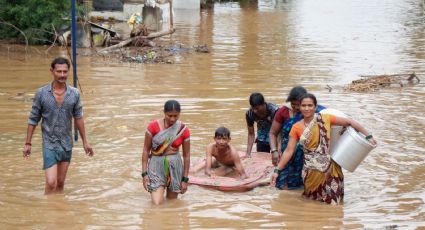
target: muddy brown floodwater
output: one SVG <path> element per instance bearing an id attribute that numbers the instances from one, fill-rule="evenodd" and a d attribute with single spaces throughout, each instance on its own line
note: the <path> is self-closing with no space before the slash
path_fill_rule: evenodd
<path id="1" fill-rule="evenodd" d="M 63 195 L 43 196 L 44 182 L 41 154 L 41 136 L 39 127 L 33 140 L 33 155 L 27 162 L 22 159 L 22 151 L 32 96 L 37 88 L 50 81 L 49 64 L 55 55 L 66 55 L 66 49 L 56 48 L 45 54 L 46 47 L 29 47 L 26 54 L 21 47 L 2 44 L 0 48 L 0 192 L 0 229 L 192 229 L 209 228 L 240 229 L 325 228 L 412 229 L 425 227 L 425 140 L 425 90 L 423 82 L 415 86 L 388 88 L 374 92 L 358 93 L 343 92 L 342 87 L 362 75 L 403 73 L 414 72 L 425 82 L 425 25 L 423 5 L 417 0 L 323 0 L 273 1 L 259 0 L 258 4 L 217 3 L 213 9 L 199 12 L 176 10 L 175 26 L 178 30 L 171 37 L 172 42 L 187 45 L 207 44 L 211 50 L 210 54 L 190 53 L 177 54 L 175 64 L 143 64 L 111 63 L 104 59 L 89 57 L 78 57 L 78 72 L 82 88 L 87 133 L 96 153 L 94 158 L 84 156 L 81 142 L 77 142 Z M 232 132 L 232 143 L 240 150 L 245 150 L 247 135 L 245 116 L 250 92 L 261 91 L 268 101 L 282 105 L 289 90 L 296 85 L 302 85 L 318 96 L 319 103 L 345 112 L 366 126 L 379 141 L 379 145 L 354 173 L 345 172 L 345 204 L 338 206 L 330 206 L 303 199 L 300 191 L 278 191 L 270 187 L 261 187 L 245 193 L 225 193 L 193 186 L 178 200 L 170 201 L 159 207 L 151 206 L 148 193 L 142 187 L 139 169 L 141 152 L 146 126 L 150 120 L 160 117 L 163 104 L 167 99 L 175 98 L 182 103 L 182 119 L 191 129 L 191 156 L 195 159 L 203 156 L 207 143 L 211 142 L 214 129 L 225 124 Z M 325 85 L 333 86 L 334 90 L 329 92 Z"/>

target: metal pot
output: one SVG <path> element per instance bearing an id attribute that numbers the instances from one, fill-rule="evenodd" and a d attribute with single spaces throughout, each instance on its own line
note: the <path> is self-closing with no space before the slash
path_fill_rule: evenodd
<path id="1" fill-rule="evenodd" d="M 377 147 L 373 145 L 367 140 L 363 134 L 358 132 L 351 127 L 347 127 L 347 129 L 342 135 L 333 147 L 331 154 L 332 159 L 345 169 L 351 172 L 353 172 L 366 157 L 373 148 Z"/>
<path id="2" fill-rule="evenodd" d="M 332 127 L 331 125 L 330 140 L 329 150 L 331 154 L 332 155 L 336 144 L 340 138 L 342 134 L 343 128 L 343 126 L 339 126 L 333 125 Z"/>

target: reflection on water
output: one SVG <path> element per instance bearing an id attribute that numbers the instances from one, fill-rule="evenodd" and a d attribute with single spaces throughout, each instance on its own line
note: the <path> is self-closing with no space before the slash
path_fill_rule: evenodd
<path id="1" fill-rule="evenodd" d="M 363 74 L 406 73 L 414 72 L 423 78 L 425 71 L 424 11 L 417 0 L 398 1 L 394 0 L 367 1 L 353 0 L 298 1 L 259 0 L 257 4 L 219 3 L 213 9 L 200 12 L 186 11 L 176 12 L 175 26 L 178 30 L 171 38 L 173 42 L 187 45 L 207 44 L 211 49 L 211 54 L 181 54 L 174 65 L 146 65 L 110 64 L 98 58 L 80 57 L 78 63 L 83 95 L 87 132 L 97 155 L 91 159 L 84 155 L 81 143 L 77 143 L 64 194 L 47 197 L 43 196 L 44 177 L 41 167 L 41 136 L 38 128 L 33 141 L 33 155 L 29 161 L 21 160 L 21 148 L 25 135 L 27 118 L 35 89 L 50 81 L 48 67 L 53 56 L 67 54 L 66 50 L 58 48 L 49 54 L 44 53 L 45 47 L 30 47 L 27 54 L 20 46 L 0 45 L 0 141 L 2 148 L 0 174 L 0 228 L 5 229 L 21 228 L 54 229 L 69 226 L 88 229 L 111 228 L 143 229 L 148 228 L 291 228 L 384 228 L 396 227 L 409 229 L 425 225 L 424 199 L 425 171 L 424 113 L 425 91 L 422 83 L 413 87 L 395 88 L 368 93 L 350 93 L 342 91 L 340 87 Z M 160 117 L 163 103 L 168 99 L 175 98 L 181 101 L 183 110 L 181 118 L 191 128 L 192 156 L 202 157 L 216 127 L 225 124 L 232 132 L 232 143 L 240 150 L 245 149 L 246 135 L 245 111 L 248 107 L 248 97 L 253 90 L 263 92 L 267 100 L 282 105 L 290 88 L 301 84 L 317 95 L 320 103 L 342 111 L 357 119 L 373 132 L 380 144 L 354 173 L 346 173 L 345 205 L 334 207 L 304 200 L 300 195 L 301 191 L 277 191 L 267 186 L 244 193 L 225 193 L 193 186 L 179 200 L 167 202 L 163 207 L 153 207 L 150 203 L 149 194 L 143 190 L 139 173 L 140 157 L 146 125 L 153 119 Z M 331 93 L 325 88 L 326 84 L 335 88 Z"/>

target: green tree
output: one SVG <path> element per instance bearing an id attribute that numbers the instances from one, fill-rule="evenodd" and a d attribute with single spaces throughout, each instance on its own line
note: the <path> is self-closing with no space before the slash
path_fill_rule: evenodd
<path id="1" fill-rule="evenodd" d="M 70 0 L 0 0 L 0 39 L 15 38 L 20 42 L 25 41 L 23 36 L 17 29 L 18 28 L 24 32 L 27 37 L 30 44 L 43 44 L 51 42 L 54 35 L 54 31 L 64 25 L 70 24 L 68 18 L 70 18 Z M 14 28 L 9 25 L 14 25 L 16 28 Z"/>

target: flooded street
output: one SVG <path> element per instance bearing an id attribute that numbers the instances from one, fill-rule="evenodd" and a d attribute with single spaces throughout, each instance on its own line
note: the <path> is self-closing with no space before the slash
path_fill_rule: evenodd
<path id="1" fill-rule="evenodd" d="M 49 64 L 56 55 L 68 55 L 65 48 L 55 48 L 45 55 L 46 47 L 30 47 L 27 54 L 14 46 L 0 45 L 0 229 L 196 229 L 207 228 L 240 229 L 325 228 L 412 229 L 425 227 L 425 86 L 425 11 L 419 0 L 321 0 L 259 0 L 258 4 L 216 3 L 214 9 L 202 11 L 175 11 L 174 27 L 178 30 L 171 36 L 171 42 L 188 46 L 207 44 L 212 53 L 183 53 L 177 55 L 175 64 L 142 64 L 112 63 L 100 58 L 81 57 L 77 59 L 88 138 L 96 153 L 93 159 L 85 156 L 81 141 L 75 144 L 71 166 L 68 173 L 64 194 L 44 197 L 44 174 L 42 166 L 40 125 L 36 130 L 33 140 L 33 155 L 26 162 L 22 157 L 22 147 L 25 141 L 28 116 L 36 89 L 50 81 Z M 279 191 L 267 186 L 243 193 L 228 193 L 191 186 L 186 194 L 159 207 L 151 206 L 149 193 L 143 189 L 140 173 L 140 159 L 146 127 L 151 120 L 162 117 L 163 103 L 169 99 L 176 99 L 182 103 L 181 120 L 189 126 L 191 133 L 191 151 L 192 161 L 204 155 L 207 144 L 211 142 L 216 128 L 223 125 L 232 131 L 232 143 L 240 150 L 246 150 L 247 133 L 245 113 L 249 106 L 248 99 L 251 93 L 257 91 L 264 94 L 267 101 L 283 105 L 289 90 L 295 85 L 302 85 L 317 96 L 320 104 L 343 111 L 372 131 L 379 145 L 353 173 L 345 171 L 345 196 L 343 205 L 331 206 L 303 199 L 300 191 Z M 413 86 L 387 88 L 376 92 L 356 93 L 343 91 L 342 87 L 363 75 L 406 73 L 414 72 L 419 76 L 423 82 Z M 327 84 L 333 88 L 331 93 L 326 88 Z M 72 73 L 68 81 L 72 85 Z"/>

